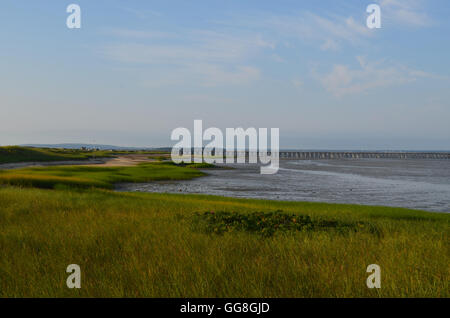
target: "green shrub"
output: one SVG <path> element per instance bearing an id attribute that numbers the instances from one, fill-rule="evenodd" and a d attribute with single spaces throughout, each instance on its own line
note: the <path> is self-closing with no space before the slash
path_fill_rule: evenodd
<path id="1" fill-rule="evenodd" d="M 273 236 L 277 232 L 313 231 L 324 230 L 334 230 L 339 233 L 344 234 L 348 232 L 365 231 L 380 237 L 381 233 L 378 228 L 371 224 L 366 222 L 346 222 L 334 220 L 327 220 L 321 219 L 313 220 L 310 216 L 290 213 L 285 213 L 280 210 L 272 212 L 264 212 L 240 213 L 223 211 L 213 212 L 198 213 L 194 215 L 194 228 L 209 233 L 221 234 L 231 231 L 245 231 L 258 234 L 267 237 Z"/>

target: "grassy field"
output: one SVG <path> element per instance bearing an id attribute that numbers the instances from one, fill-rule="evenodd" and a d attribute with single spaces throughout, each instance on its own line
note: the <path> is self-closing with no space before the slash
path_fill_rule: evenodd
<path id="1" fill-rule="evenodd" d="M 43 162 L 60 161 L 81 160 L 85 160 L 93 158 L 103 158 L 121 155 L 139 155 L 146 154 L 151 155 L 150 158 L 154 158 L 154 156 L 159 156 L 162 158 L 167 158 L 170 153 L 156 150 L 135 150 L 137 151 L 123 150 L 108 151 L 102 150 L 88 150 L 72 149 L 50 148 L 24 147 L 20 146 L 4 146 L 0 148 L 0 164 L 8 163 L 31 162 Z"/>
<path id="2" fill-rule="evenodd" d="M 38 148 L 14 146 L 8 146 L 6 147 L 0 147 L 0 164 L 7 163 L 30 162 L 64 161 L 71 160 L 84 160 L 96 157 L 109 157 L 111 153 L 103 151 L 83 151 L 76 149 L 64 149 L 42 148 Z"/>
<path id="3" fill-rule="evenodd" d="M 449 297 L 449 235 L 449 215 L 396 208 L 310 203 L 249 200 L 197 195 L 138 193 L 119 193 L 106 189 L 114 182 L 196 177 L 202 174 L 191 167 L 180 167 L 161 163 L 122 168 L 80 167 L 55 167 L 24 169 L 1 173 L 1 178 L 10 173 L 23 173 L 23 179 L 37 177 L 81 178 L 90 189 L 72 188 L 70 183 L 56 181 L 47 189 L 6 185 L 0 187 L 0 296 L 7 297 L 218 297 Z M 82 289 L 67 289 L 65 268 L 70 264 L 80 264 L 82 273 Z M 381 266 L 381 289 L 366 288 L 367 266 L 374 263 Z"/>
<path id="4" fill-rule="evenodd" d="M 112 189 L 115 183 L 124 182 L 144 182 L 160 180 L 180 180 L 203 176 L 202 172 L 193 168 L 199 167 L 204 168 L 208 167 L 207 164 L 191 164 L 184 166 L 177 166 L 171 163 L 156 162 L 141 164 L 137 166 L 121 167 L 70 166 L 37 167 L 8 170 L 0 170 L 0 184 L 13 185 L 25 187 L 32 187 L 52 189 L 64 187 L 89 188 L 101 188 Z"/>

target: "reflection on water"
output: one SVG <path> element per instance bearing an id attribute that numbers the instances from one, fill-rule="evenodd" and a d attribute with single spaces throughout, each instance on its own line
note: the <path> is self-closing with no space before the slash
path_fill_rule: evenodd
<path id="1" fill-rule="evenodd" d="M 235 169 L 228 170 L 224 169 L 206 170 L 209 176 L 187 181 L 169 181 L 140 184 L 123 184 L 117 187 L 121 191 L 169 192 L 178 193 L 198 193 L 237 197 L 299 201 L 318 201 L 323 202 L 394 206 L 444 212 L 450 212 L 450 160 L 402 160 L 380 159 L 355 159 L 351 160 L 297 160 L 281 161 L 278 173 L 274 175 L 261 175 L 258 165 L 232 165 Z"/>

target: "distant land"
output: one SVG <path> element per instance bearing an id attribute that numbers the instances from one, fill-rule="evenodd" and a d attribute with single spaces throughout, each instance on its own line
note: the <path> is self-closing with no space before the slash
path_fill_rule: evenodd
<path id="1" fill-rule="evenodd" d="M 95 144 L 73 143 L 63 143 L 61 144 L 23 144 L 18 146 L 28 147 L 43 148 L 54 148 L 77 149 L 81 149 L 82 147 L 89 148 L 97 148 L 101 150 L 153 150 L 170 151 L 171 148 L 167 147 L 135 147 L 117 146 L 111 145 Z"/>
<path id="2" fill-rule="evenodd" d="M 70 143 L 63 143 L 59 144 L 24 144 L 18 145 L 23 147 L 50 148 L 80 149 L 83 147 L 88 148 L 97 148 L 100 150 L 143 150 L 170 151 L 172 150 L 172 147 L 135 147 L 121 146 L 98 144 Z M 280 151 L 286 151 L 315 152 L 348 152 L 352 153 L 359 152 L 382 152 L 411 153 L 449 153 L 450 150 L 407 150 L 385 149 L 372 149 L 374 150 L 363 149 L 359 150 L 355 149 L 350 150 L 344 149 L 307 149 L 281 148 Z"/>

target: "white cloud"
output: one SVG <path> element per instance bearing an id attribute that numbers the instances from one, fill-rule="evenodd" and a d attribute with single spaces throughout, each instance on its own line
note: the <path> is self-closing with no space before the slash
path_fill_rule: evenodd
<path id="1" fill-rule="evenodd" d="M 287 48 L 293 49 L 295 41 L 306 42 L 325 51 L 336 51 L 346 46 L 360 47 L 369 44 L 368 39 L 377 34 L 366 27 L 363 9 L 359 21 L 350 15 L 319 15 L 309 12 L 304 12 L 290 15 L 278 16 L 267 14 L 236 17 L 227 21 L 216 22 L 214 30 L 182 30 L 178 33 L 171 33 L 149 30 L 109 29 L 110 34 L 118 37 L 118 42 L 103 46 L 101 52 L 107 59 L 130 64 L 144 64 L 154 68 L 165 68 L 166 72 L 157 79 L 147 81 L 152 85 L 164 85 L 179 84 L 185 81 L 209 86 L 250 83 L 260 78 L 261 71 L 252 65 L 255 58 L 265 53 L 275 62 L 285 62 L 285 53 L 282 58 L 278 53 Z M 369 63 L 358 69 L 352 69 L 344 65 L 334 65 L 333 70 L 326 76 L 322 76 L 321 82 L 335 95 L 342 95 L 366 90 L 373 87 L 382 86 L 384 82 L 401 83 L 421 75 L 418 73 L 405 76 L 405 71 L 398 67 Z M 379 0 L 382 10 L 382 18 L 412 25 L 424 25 L 429 18 L 420 10 L 422 4 L 417 0 Z M 365 80 L 369 75 L 375 78 Z M 383 76 L 389 77 L 382 81 Z M 280 50 L 276 50 L 279 43 Z"/>
<path id="2" fill-rule="evenodd" d="M 358 42 L 362 38 L 367 37 L 372 34 L 368 28 L 361 22 L 356 22 L 353 17 L 335 17 L 334 19 L 321 17 L 316 15 L 311 15 L 312 24 L 318 32 L 322 32 L 324 36 L 331 36 L 332 39 L 339 40 L 343 40 L 348 41 L 354 43 Z"/>
<path id="3" fill-rule="evenodd" d="M 104 28 L 104 33 L 114 36 L 126 38 L 141 39 L 145 39 L 166 38 L 174 36 L 171 33 L 158 31 L 139 30 L 135 30 L 119 28 L 106 28 L 105 30 Z"/>
<path id="4" fill-rule="evenodd" d="M 189 31 L 182 34 L 165 33 L 156 31 L 141 31 L 122 29 L 110 29 L 111 34 L 125 38 L 129 40 L 152 38 L 170 38 L 170 43 L 160 44 L 154 40 L 149 43 L 122 42 L 104 46 L 102 50 L 105 56 L 116 61 L 151 64 L 169 63 L 184 64 L 188 61 L 196 61 L 209 62 L 213 61 L 226 62 L 233 62 L 251 57 L 256 53 L 263 49 L 274 49 L 274 43 L 264 40 L 260 34 L 247 34 L 235 35 L 213 31 L 197 30 Z"/>
<path id="5" fill-rule="evenodd" d="M 135 16 L 140 19 L 147 19 L 155 17 L 161 17 L 163 14 L 161 12 L 152 10 L 148 10 L 136 9 L 128 7 L 119 7 L 124 11 L 134 15 Z"/>
<path id="6" fill-rule="evenodd" d="M 361 93 L 375 88 L 399 85 L 415 81 L 420 78 L 434 78 L 434 75 L 421 71 L 411 69 L 402 65 L 394 64 L 385 61 L 371 62 L 367 62 L 363 57 L 357 57 L 359 64 L 359 68 L 350 68 L 349 66 L 340 64 L 334 65 L 331 71 L 321 75 L 314 71 L 313 74 L 323 85 L 328 91 L 337 97 L 341 97 L 347 95 Z"/>
<path id="7" fill-rule="evenodd" d="M 326 51 L 327 50 L 331 50 L 335 51 L 339 49 L 339 45 L 336 41 L 331 39 L 327 39 L 320 47 L 321 49 Z"/>
<path id="8" fill-rule="evenodd" d="M 378 34 L 366 26 L 366 17 L 365 6 L 360 6 L 357 10 L 346 15 L 330 14 L 318 14 L 307 11 L 285 15 L 257 14 L 250 16 L 236 16 L 228 21 L 221 21 L 216 23 L 232 28 L 240 28 L 248 30 L 263 30 L 274 38 L 276 42 L 286 44 L 293 39 L 305 42 L 325 50 L 337 51 L 348 45 L 359 47 L 366 45 L 370 39 Z M 431 18 L 426 12 L 425 2 L 421 0 L 375 0 L 381 7 L 382 26 L 386 27 L 390 24 L 396 24 L 420 27 L 431 24 Z"/>
<path id="9" fill-rule="evenodd" d="M 180 84 L 184 82 L 197 83 L 206 86 L 228 85 L 226 84 L 237 85 L 246 84 L 258 79 L 260 75 L 260 70 L 248 64 L 252 58 L 262 50 L 266 49 L 273 50 L 274 44 L 265 40 L 259 34 L 242 34 L 238 36 L 230 34 L 211 31 L 193 30 L 180 35 L 170 34 L 166 37 L 172 37 L 176 40 L 159 44 L 157 40 L 150 43 L 121 42 L 103 46 L 100 53 L 108 59 L 124 63 L 145 64 L 159 68 L 165 67 L 165 73 L 156 79 L 143 81 L 146 86 L 156 86 Z M 117 36 L 133 39 L 144 39 L 154 37 L 154 32 L 150 31 L 146 32 L 130 30 L 114 30 Z M 156 32 L 156 36 L 161 35 Z"/>
<path id="10" fill-rule="evenodd" d="M 336 15 L 322 16 L 309 12 L 298 13 L 298 14 L 278 16 L 270 15 L 264 15 L 249 17 L 240 17 L 230 21 L 221 21 L 220 24 L 232 27 L 238 27 L 248 29 L 267 30 L 266 34 L 271 34 L 276 41 L 286 45 L 292 39 L 301 40 L 316 45 L 324 50 L 339 50 L 344 44 L 358 45 L 364 42 L 365 39 L 369 38 L 374 34 L 365 26 L 365 20 L 357 21 L 351 16 L 342 16 Z"/>
<path id="11" fill-rule="evenodd" d="M 426 13 L 424 7 L 423 2 L 419 0 L 378 0 L 382 11 L 382 20 L 386 21 L 390 23 L 411 26 L 415 26 L 419 27 L 424 26 L 431 24 L 431 19 Z"/>
<path id="12" fill-rule="evenodd" d="M 105 56 L 110 59 L 121 62 L 129 63 L 152 64 L 157 64 L 184 65 L 195 61 L 199 62 L 204 61 L 225 61 L 236 60 L 241 57 L 241 53 L 236 50 L 226 50 L 220 49 L 213 46 L 197 47 L 185 46 L 177 44 L 173 45 L 145 44 L 131 43 L 119 43 L 105 46 L 102 51 Z"/>

